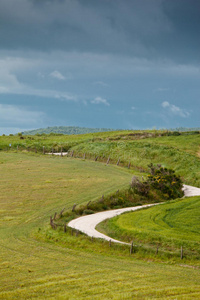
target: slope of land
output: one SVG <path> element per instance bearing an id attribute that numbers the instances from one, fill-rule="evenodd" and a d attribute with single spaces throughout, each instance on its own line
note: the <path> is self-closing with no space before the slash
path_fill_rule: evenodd
<path id="1" fill-rule="evenodd" d="M 53 127 L 41 128 L 33 130 L 25 131 L 24 130 L 23 135 L 27 135 L 46 134 L 62 134 L 66 135 L 81 134 L 94 133 L 99 132 L 103 132 L 112 131 L 112 129 L 102 128 L 87 128 L 83 127 L 67 126 L 55 126 Z"/>
<path id="2" fill-rule="evenodd" d="M 119 159 L 119 166 L 129 166 L 136 170 L 146 171 L 148 163 L 161 164 L 168 168 L 174 169 L 182 178 L 185 184 L 193 185 L 200 188 L 200 160 L 199 156 L 200 134 L 197 132 L 185 132 L 178 135 L 173 135 L 173 132 L 161 131 L 115 131 L 113 132 L 96 133 L 83 135 L 70 135 L 53 136 L 49 135 L 43 136 L 0 136 L 0 150 L 29 151 L 42 153 L 44 151 L 49 152 L 53 151 L 58 152 L 62 151 L 71 154 L 75 157 L 79 157 L 106 162 L 109 156 L 109 163 L 117 164 Z"/>
<path id="3" fill-rule="evenodd" d="M 139 244 L 142 247 L 149 247 L 149 250 L 154 244 L 154 252 L 155 250 L 155 245 L 159 246 L 162 252 L 167 253 L 168 257 L 180 255 L 180 248 L 183 247 L 185 257 L 196 260 L 196 264 L 199 264 L 200 256 L 200 238 L 199 234 L 200 230 L 200 224 L 199 220 L 200 212 L 200 196 L 170 201 L 157 206 L 150 209 L 137 211 L 133 213 L 127 213 L 109 220 L 105 223 L 101 224 L 98 228 L 103 228 L 103 231 L 116 239 L 116 238 L 126 242 L 133 240 L 135 244 Z"/>
<path id="4" fill-rule="evenodd" d="M 101 212 L 86 216 L 80 217 L 76 219 L 69 222 L 68 226 L 75 229 L 80 231 L 92 237 L 106 239 L 104 240 L 110 241 L 110 240 L 114 242 L 121 243 L 121 241 L 112 238 L 99 232 L 95 228 L 99 223 L 117 216 L 122 214 L 126 212 L 131 212 L 142 209 L 150 207 L 156 204 L 147 204 L 147 205 L 132 207 L 118 209 Z M 198 226 L 198 220 L 193 218 L 194 216 L 200 214 L 199 207 L 200 209 L 200 197 L 198 203 L 194 206 L 192 212 L 190 209 L 190 215 L 185 213 L 184 216 L 186 219 L 191 218 L 194 222 L 193 226 Z M 200 195 L 200 188 L 196 188 L 191 186 L 184 186 L 183 190 L 184 190 L 187 197 Z M 190 234 L 196 229 L 191 226 L 192 222 L 190 220 L 190 232 L 187 232 L 187 234 L 193 241 L 194 237 Z M 180 239 L 181 230 L 175 229 L 179 234 Z M 114 235 L 119 230 L 113 230 L 112 235 Z M 182 220 L 182 226 L 184 226 L 186 220 Z M 129 233 L 129 239 L 133 240 L 134 233 L 131 239 Z M 152 215 L 148 215 L 148 219 L 152 217 Z M 173 205 L 169 207 L 172 211 Z M 148 231 L 148 236 L 152 235 Z M 198 233 L 199 243 L 200 241 L 199 233 Z M 126 218 L 130 218 L 129 214 Z M 185 199 L 183 202 L 181 203 L 185 203 Z M 186 200 L 186 203 L 188 203 L 188 200 Z M 200 247 L 200 242 L 199 244 Z"/>
<path id="5" fill-rule="evenodd" d="M 0 278 L 0 299 L 104 299 L 108 298 L 119 299 L 128 299 L 136 297 L 142 299 L 155 298 L 173 299 L 182 298 L 192 299 L 200 297 L 200 290 L 198 276 L 200 270 L 180 266 L 141 261 L 129 256 L 129 249 L 122 245 L 109 247 L 107 242 L 98 241 L 94 243 L 88 238 L 84 236 L 76 236 L 59 230 L 55 231 L 49 228 L 49 217 L 63 208 L 72 207 L 74 203 L 86 203 L 91 200 L 98 198 L 102 193 L 110 193 L 129 184 L 133 172 L 114 166 L 76 159 L 44 156 L 24 153 L 0 152 L 0 169 L 2 176 L 0 184 L 1 191 L 0 198 L 0 268 L 2 276 Z"/>

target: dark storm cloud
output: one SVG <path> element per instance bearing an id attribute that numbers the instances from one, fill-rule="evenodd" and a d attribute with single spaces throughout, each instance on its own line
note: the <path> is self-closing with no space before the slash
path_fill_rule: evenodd
<path id="1" fill-rule="evenodd" d="M 103 0 L 99 1 L 89 0 L 17 0 L 1 0 L 0 5 L 0 49 L 27 49 L 47 51 L 55 50 L 121 54 L 140 57 L 175 60 L 184 63 L 199 61 L 200 45 L 199 32 L 200 34 L 200 23 L 199 19 L 200 11 L 200 4 L 199 0 L 130 0 Z"/>

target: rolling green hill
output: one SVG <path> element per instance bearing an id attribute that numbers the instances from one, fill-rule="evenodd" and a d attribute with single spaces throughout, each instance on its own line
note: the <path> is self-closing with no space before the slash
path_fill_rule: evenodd
<path id="1" fill-rule="evenodd" d="M 66 135 L 81 134 L 91 133 L 100 132 L 112 131 L 112 129 L 102 128 L 87 128 L 83 127 L 67 126 L 55 126 L 53 127 L 41 128 L 33 130 L 25 131 L 24 130 L 23 135 L 27 135 L 46 134 L 62 134 Z"/>
<path id="2" fill-rule="evenodd" d="M 168 168 L 174 169 L 182 178 L 184 183 L 200 187 L 200 135 L 198 131 L 177 133 L 173 132 L 152 130 L 150 131 L 117 131 L 92 133 L 81 135 L 34 135 L 19 136 L 0 136 L 0 150 L 13 151 L 37 152 L 37 153 L 48 152 L 52 151 L 57 152 L 64 151 L 75 157 L 83 158 L 84 156 L 88 159 L 106 162 L 108 158 L 110 163 L 115 164 L 120 160 L 119 165 L 127 167 L 130 163 L 130 168 L 146 172 L 148 163 L 161 164 Z"/>
<path id="3" fill-rule="evenodd" d="M 86 204 L 91 200 L 98 199 L 102 193 L 109 194 L 117 189 L 126 187 L 135 171 L 110 165 L 106 165 L 98 162 L 68 157 L 54 157 L 26 151 L 14 151 L 0 151 L 0 168 L 1 176 L 0 187 L 1 191 L 0 198 L 0 299 L 115 299 L 196 299 L 200 298 L 199 275 L 199 269 L 194 267 L 188 267 L 188 262 L 181 266 L 181 262 L 175 265 L 137 259 L 135 255 L 130 256 L 127 246 L 115 245 L 109 246 L 109 242 L 94 241 L 83 235 L 72 235 L 70 230 L 65 233 L 62 229 L 54 230 L 50 228 L 49 217 L 65 208 L 72 208 L 73 204 Z"/>
<path id="4" fill-rule="evenodd" d="M 101 132 L 114 131 L 114 129 L 102 128 L 88 128 L 84 127 L 68 126 L 55 126 L 53 127 L 41 128 L 22 132 L 23 135 L 50 134 L 62 134 L 66 135 L 81 134 L 94 133 Z M 180 128 L 175 128 L 169 129 L 169 131 L 174 132 L 183 132 L 200 131 L 200 128 L 192 128 L 178 127 Z M 164 130 L 167 131 L 167 129 Z"/>
<path id="5" fill-rule="evenodd" d="M 133 241 L 134 243 L 147 251 L 155 253 L 156 246 L 159 246 L 159 251 L 168 258 L 171 257 L 180 257 L 180 249 L 182 245 L 184 250 L 184 254 L 187 259 L 197 259 L 195 263 L 200 264 L 200 234 L 199 236 L 200 228 L 200 196 L 176 200 L 153 207 L 150 209 L 146 209 L 130 213 L 126 213 L 122 215 L 109 220 L 99 225 L 99 229 L 103 228 L 103 232 L 114 238 L 126 241 Z"/>

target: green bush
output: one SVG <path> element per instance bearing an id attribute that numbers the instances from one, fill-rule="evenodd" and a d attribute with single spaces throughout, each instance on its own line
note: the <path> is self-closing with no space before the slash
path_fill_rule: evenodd
<path id="1" fill-rule="evenodd" d="M 180 176 L 176 175 L 174 170 L 165 168 L 160 165 L 155 166 L 152 164 L 148 165 L 148 166 L 150 170 L 150 174 L 148 175 L 148 179 L 145 181 L 140 181 L 135 175 L 132 180 L 131 187 L 135 193 L 139 194 L 148 198 L 151 198 L 150 195 L 154 195 L 155 197 L 155 193 L 164 199 L 173 199 L 178 198 L 183 196 L 184 194 L 182 190 L 183 185 Z"/>

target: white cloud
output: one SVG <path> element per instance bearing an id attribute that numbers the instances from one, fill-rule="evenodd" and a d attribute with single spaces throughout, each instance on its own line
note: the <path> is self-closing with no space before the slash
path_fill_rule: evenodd
<path id="1" fill-rule="evenodd" d="M 39 68 L 43 63 L 45 66 L 45 62 L 43 62 L 39 59 L 30 59 L 15 57 L 6 57 L 3 59 L 0 58 L 0 94 L 7 94 L 26 95 L 30 95 L 47 98 L 53 98 L 55 99 L 76 101 L 77 99 L 76 95 L 72 95 L 64 91 L 60 91 L 58 90 L 37 88 L 24 83 L 20 80 L 17 74 L 21 72 L 25 74 L 29 75 L 29 71 L 35 69 Z M 54 71 L 52 76 L 57 76 L 60 80 L 64 78 L 68 79 L 68 77 L 64 77 L 62 74 L 57 71 Z M 42 71 L 37 72 L 37 76 L 41 78 L 46 78 Z"/>
<path id="2" fill-rule="evenodd" d="M 96 97 L 95 99 L 90 102 L 93 104 L 103 104 L 107 106 L 110 106 L 109 102 L 107 100 L 100 97 Z"/>
<path id="3" fill-rule="evenodd" d="M 161 102 L 163 103 L 161 104 L 163 108 L 168 110 L 171 113 L 178 116 L 185 118 L 190 116 L 190 112 L 185 109 L 183 109 L 179 107 L 174 105 L 175 104 L 171 104 L 167 101 L 163 101 L 165 102 Z"/>
<path id="4" fill-rule="evenodd" d="M 67 78 L 65 77 L 61 74 L 61 73 L 56 70 L 52 72 L 51 71 L 50 76 L 53 78 L 55 78 L 59 80 L 64 80 Z"/>
<path id="5" fill-rule="evenodd" d="M 133 110 L 135 110 L 135 107 L 133 106 L 130 108 Z"/>
<path id="6" fill-rule="evenodd" d="M 162 103 L 162 107 L 165 108 L 170 106 L 169 102 L 165 101 Z"/>
<path id="7" fill-rule="evenodd" d="M 21 127 L 24 124 L 29 124 L 29 126 L 35 125 L 36 126 L 39 124 L 37 123 L 42 123 L 45 116 L 45 114 L 43 112 L 39 111 L 31 111 L 26 109 L 22 107 L 18 107 L 14 105 L 8 105 L 0 104 L 0 124 L 9 124 L 12 126 L 14 123 L 17 127 L 17 124 L 20 124 Z"/>

